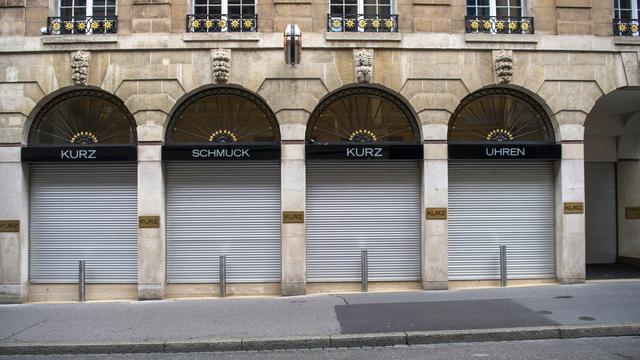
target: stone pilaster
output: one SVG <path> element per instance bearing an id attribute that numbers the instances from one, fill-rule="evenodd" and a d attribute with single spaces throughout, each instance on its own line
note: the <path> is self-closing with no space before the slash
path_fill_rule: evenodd
<path id="1" fill-rule="evenodd" d="M 581 142 L 562 144 L 562 160 L 556 163 L 555 173 L 556 193 L 556 277 L 562 283 L 580 283 L 585 281 L 585 212 L 579 213 L 564 213 L 564 203 L 585 203 L 584 177 L 584 146 Z"/>
<path id="2" fill-rule="evenodd" d="M 20 145 L 6 147 L 0 147 L 0 220 L 19 221 L 19 232 L 0 232 L 0 303 L 18 303 L 27 301 L 28 297 L 28 194 L 29 187 L 28 176 L 28 168 L 20 162 Z"/>
<path id="3" fill-rule="evenodd" d="M 422 287 L 426 290 L 448 289 L 448 219 L 427 219 L 426 212 L 428 208 L 448 208 L 448 176 L 447 143 L 424 144 L 424 151 L 422 191 L 423 203 L 422 227 L 423 231 L 421 251 L 422 271 Z"/>
<path id="4" fill-rule="evenodd" d="M 138 228 L 138 296 L 140 300 L 163 299 L 165 291 L 165 198 L 163 169 L 161 159 L 161 145 L 139 145 L 138 150 L 138 216 L 159 216 L 160 222 L 158 228 Z"/>
<path id="5" fill-rule="evenodd" d="M 282 295 L 287 296 L 304 294 L 306 283 L 306 212 L 304 223 L 282 223 Z M 282 211 L 305 211 L 306 204 L 305 144 L 289 144 L 283 143 L 281 159 L 281 191 Z"/>

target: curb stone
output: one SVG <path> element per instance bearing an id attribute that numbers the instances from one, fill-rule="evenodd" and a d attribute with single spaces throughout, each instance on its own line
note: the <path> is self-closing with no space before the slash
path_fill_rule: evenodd
<path id="1" fill-rule="evenodd" d="M 52 343 L 31 344 L 19 343 L 0 343 L 0 355 L 26 355 L 144 353 L 212 352 L 256 350 L 304 349 L 317 348 L 364 347 L 471 342 L 530 340 L 617 336 L 640 336 L 640 322 L 630 324 L 605 324 L 541 327 L 486 329 L 455 330 L 361 334 L 348 334 L 317 336 L 276 337 L 268 338 L 245 338 L 178 341 L 164 342 L 127 342 L 58 344 Z"/>

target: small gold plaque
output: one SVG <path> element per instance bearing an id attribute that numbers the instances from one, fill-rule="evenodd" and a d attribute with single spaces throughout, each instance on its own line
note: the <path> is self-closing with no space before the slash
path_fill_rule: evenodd
<path id="1" fill-rule="evenodd" d="M 304 212 L 302 211 L 283 211 L 283 223 L 304 223 Z"/>
<path id="2" fill-rule="evenodd" d="M 18 220 L 0 220 L 0 232 L 19 232 L 20 230 L 20 221 Z"/>
<path id="3" fill-rule="evenodd" d="M 160 226 L 160 217 L 158 216 L 139 216 L 139 228 L 159 228 Z"/>
<path id="4" fill-rule="evenodd" d="M 628 219 L 640 219 L 640 207 L 626 207 L 625 210 L 625 218 Z"/>
<path id="5" fill-rule="evenodd" d="M 446 220 L 447 218 L 447 208 L 427 208 L 426 211 L 426 219 L 429 220 Z"/>
<path id="6" fill-rule="evenodd" d="M 584 203 L 582 202 L 565 202 L 564 205 L 564 214 L 583 214 L 584 212 Z"/>

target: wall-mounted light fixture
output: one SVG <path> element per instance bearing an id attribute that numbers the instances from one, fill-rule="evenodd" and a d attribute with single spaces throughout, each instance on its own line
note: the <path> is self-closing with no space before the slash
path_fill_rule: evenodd
<path id="1" fill-rule="evenodd" d="M 284 32 L 284 42 L 285 58 L 285 62 L 293 66 L 300 63 L 301 54 L 302 34 L 300 29 L 297 24 L 292 23 L 287 25 Z"/>

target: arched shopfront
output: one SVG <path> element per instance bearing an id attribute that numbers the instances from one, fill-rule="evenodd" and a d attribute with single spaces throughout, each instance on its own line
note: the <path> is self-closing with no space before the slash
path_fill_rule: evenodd
<path id="1" fill-rule="evenodd" d="M 555 211 L 553 161 L 561 158 L 560 145 L 555 144 L 554 132 L 547 114 L 537 101 L 524 93 L 510 88 L 486 88 L 473 93 L 463 99 L 450 120 L 448 137 L 449 151 L 449 280 L 480 280 L 499 279 L 499 245 L 506 245 L 508 256 L 508 273 L 510 279 L 532 279 L 555 278 Z"/>
<path id="2" fill-rule="evenodd" d="M 420 189 L 422 150 L 418 128 L 413 111 L 398 95 L 378 87 L 349 86 L 332 93 L 322 100 L 311 116 L 306 135 L 307 183 L 307 282 L 360 281 L 360 250 L 368 250 L 370 281 L 414 281 L 420 279 L 421 200 Z"/>
<path id="3" fill-rule="evenodd" d="M 640 161 L 640 105 L 637 100 L 640 96 L 640 89 L 631 87 L 613 91 L 599 99 L 587 117 L 585 124 L 585 203 L 586 237 L 586 264 L 607 264 L 619 262 L 637 263 L 640 258 L 640 243 L 638 236 L 640 213 Z"/>
<path id="4" fill-rule="evenodd" d="M 219 281 L 218 264 L 219 256 L 227 256 L 227 281 L 231 283 L 279 282 L 281 278 L 280 159 L 280 133 L 274 114 L 260 97 L 239 87 L 229 86 L 214 86 L 198 90 L 184 97 L 172 113 L 166 136 L 166 144 L 163 148 L 163 159 L 166 163 L 166 191 L 167 283 L 211 283 Z"/>
<path id="5" fill-rule="evenodd" d="M 35 115 L 29 134 L 28 145 L 22 149 L 22 161 L 30 163 L 29 235 L 30 239 L 29 277 L 31 283 L 76 283 L 78 279 L 78 260 L 86 260 L 86 280 L 90 283 L 137 283 L 137 161 L 135 121 L 121 100 L 99 89 L 83 88 L 63 92 L 44 103 Z"/>

